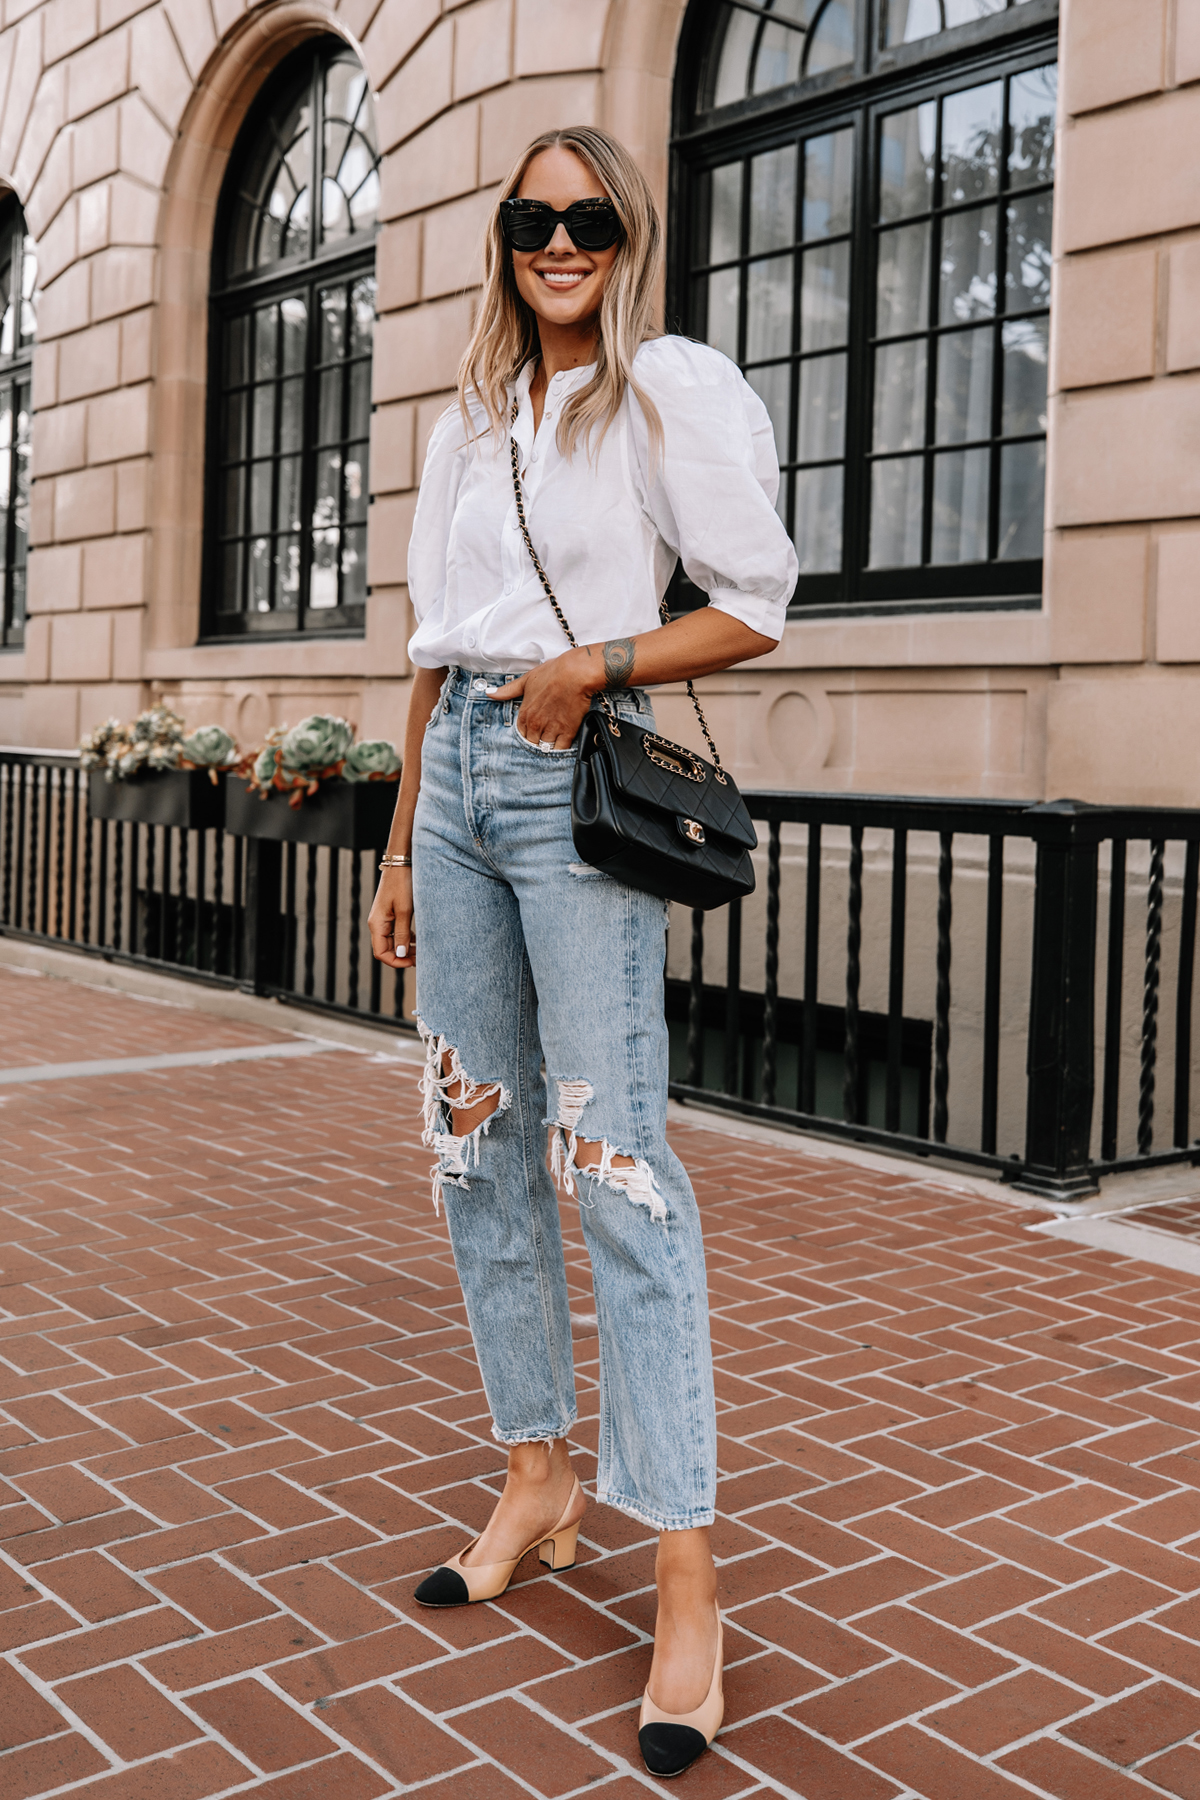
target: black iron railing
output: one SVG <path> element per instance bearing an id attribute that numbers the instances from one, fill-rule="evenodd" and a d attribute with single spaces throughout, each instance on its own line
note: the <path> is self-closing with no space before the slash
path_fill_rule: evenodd
<path id="1" fill-rule="evenodd" d="M 37 939 L 112 961 L 136 963 L 213 984 L 237 987 L 322 1011 L 414 1030 L 404 973 L 386 969 L 371 957 L 364 922 L 374 890 L 379 849 L 364 851 L 245 838 L 214 829 L 198 830 L 88 818 L 87 776 L 74 753 L 0 749 L 0 932 Z"/>
<path id="2" fill-rule="evenodd" d="M 1094 1191 L 1098 1176 L 1200 1156 L 1191 1123 L 1200 811 L 795 793 L 749 793 L 746 800 L 761 829 L 758 892 L 719 915 L 674 911 L 668 951 L 667 1010 L 672 1033 L 672 1094 L 770 1121 L 993 1170 L 1026 1190 L 1066 1199 Z M 409 1030 L 413 997 L 405 981 L 371 959 L 364 929 L 378 855 L 88 818 L 85 779 L 74 754 L 0 749 L 0 931 Z M 1170 1069 L 1170 1111 L 1163 1131 L 1159 1065 Z"/>

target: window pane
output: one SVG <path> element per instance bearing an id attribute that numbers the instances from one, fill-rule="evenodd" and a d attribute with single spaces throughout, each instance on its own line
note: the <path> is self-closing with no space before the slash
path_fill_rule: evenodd
<path id="1" fill-rule="evenodd" d="M 307 340 L 307 307 L 305 301 L 298 297 L 290 297 L 283 300 L 280 307 L 283 342 L 283 371 L 290 374 L 303 370 L 305 360 Z"/>
<path id="2" fill-rule="evenodd" d="M 886 231 L 880 235 L 876 335 L 886 337 L 927 327 L 929 320 L 930 225 L 924 223 Z"/>
<path id="3" fill-rule="evenodd" d="M 935 400 L 936 442 L 943 444 L 975 441 L 991 437 L 991 405 L 994 332 L 990 327 L 979 330 L 945 335 L 938 343 L 938 376 Z"/>
<path id="4" fill-rule="evenodd" d="M 295 610 L 299 607 L 300 589 L 300 543 L 296 537 L 276 539 L 274 550 L 275 604 L 277 610 Z"/>
<path id="5" fill-rule="evenodd" d="M 944 454 L 937 457 L 934 464 L 932 562 L 945 565 L 986 561 L 987 542 L 990 451 L 985 448 Z"/>
<path id="6" fill-rule="evenodd" d="M 221 436 L 222 452 L 228 458 L 237 458 L 246 455 L 245 440 L 246 412 L 247 397 L 244 391 L 227 396 L 223 405 L 223 422 Z"/>
<path id="7" fill-rule="evenodd" d="M 324 528 L 338 523 L 340 518 L 340 498 L 342 478 L 342 457 L 340 451 L 322 451 L 317 460 L 316 487 L 312 521 L 314 528 Z"/>
<path id="8" fill-rule="evenodd" d="M 270 455 L 275 447 L 274 435 L 276 387 L 272 384 L 253 389 L 253 454 L 258 455 Z"/>
<path id="9" fill-rule="evenodd" d="M 999 558 L 1011 560 L 1040 559 L 1043 555 L 1043 534 L 1046 448 L 1044 440 L 1032 443 L 1005 446 L 1001 453 Z"/>
<path id="10" fill-rule="evenodd" d="M 917 566 L 921 560 L 924 465 L 922 457 L 876 462 L 872 470 L 870 549 L 870 567 L 877 568 Z"/>
<path id="11" fill-rule="evenodd" d="M 343 373 L 340 367 L 325 371 L 320 377 L 319 414 L 317 438 L 318 443 L 327 443 L 339 441 L 343 435 L 342 418 Z"/>
<path id="12" fill-rule="evenodd" d="M 946 26 L 950 28 L 975 21 L 1002 12 L 1005 8 L 1005 0 L 945 0 Z"/>
<path id="13" fill-rule="evenodd" d="M 801 366 L 797 453 L 797 460 L 803 462 L 824 460 L 841 456 L 844 448 L 846 373 L 846 357 L 840 354 L 806 361 Z"/>
<path id="14" fill-rule="evenodd" d="M 231 320 L 226 328 L 224 366 L 225 380 L 230 385 L 242 384 L 249 379 L 249 338 L 251 321 L 245 314 Z"/>
<path id="15" fill-rule="evenodd" d="M 791 144 L 751 159 L 750 252 L 754 254 L 791 246 L 795 238 L 796 192 L 798 146 Z"/>
<path id="16" fill-rule="evenodd" d="M 886 14 L 885 41 L 888 46 L 911 42 L 937 33 L 942 27 L 940 0 L 880 0 Z"/>
<path id="17" fill-rule="evenodd" d="M 0 392 L 0 509 L 7 509 L 11 496 L 11 475 L 13 427 L 13 389 L 6 385 Z"/>
<path id="18" fill-rule="evenodd" d="M 373 331 L 375 320 L 376 292 L 376 280 L 374 276 L 360 278 L 351 288 L 350 305 L 350 355 L 370 355 L 373 347 Z"/>
<path id="19" fill-rule="evenodd" d="M 896 451 L 921 447 L 925 440 L 926 394 L 926 340 L 919 339 L 881 347 L 876 351 L 873 447 L 876 451 Z"/>
<path id="20" fill-rule="evenodd" d="M 777 455 L 781 463 L 790 461 L 790 424 L 792 364 L 788 362 L 751 369 L 746 379 L 763 401 L 771 418 L 775 436 Z"/>
<path id="21" fill-rule="evenodd" d="M 225 613 L 236 613 L 242 610 L 242 568 L 243 546 L 239 544 L 231 544 L 226 547 L 222 554 L 221 582 L 218 600 L 218 611 Z"/>
<path id="22" fill-rule="evenodd" d="M 850 244 L 842 242 L 810 250 L 803 254 L 801 301 L 801 350 L 811 351 L 840 346 L 848 341 L 850 275 Z"/>
<path id="23" fill-rule="evenodd" d="M 804 195 L 802 232 L 805 239 L 842 233 L 850 230 L 853 185 L 854 135 L 852 130 L 846 129 L 809 140 L 804 147 Z"/>
<path id="24" fill-rule="evenodd" d="M 927 211 L 932 204 L 935 163 L 937 111 L 936 102 L 931 102 L 891 115 L 882 122 L 880 139 L 879 216 L 885 221 Z"/>
<path id="25" fill-rule="evenodd" d="M 766 92 L 794 82 L 799 78 L 805 40 L 803 34 L 778 23 L 768 22 L 763 29 L 755 62 L 752 89 L 755 94 Z"/>
<path id="26" fill-rule="evenodd" d="M 992 316 L 996 305 L 996 210 L 993 205 L 948 216 L 943 219 L 940 273 L 939 318 L 942 323 L 962 322 Z"/>
<path id="27" fill-rule="evenodd" d="M 739 161 L 713 170 L 711 174 L 710 197 L 711 210 L 709 247 L 702 260 L 717 263 L 734 260 L 740 253 L 742 178 L 743 164 Z"/>
<path id="28" fill-rule="evenodd" d="M 810 36 L 806 52 L 804 70 L 805 74 L 812 75 L 851 63 L 854 58 L 854 27 L 852 7 L 848 0 L 830 0 Z"/>
<path id="29" fill-rule="evenodd" d="M 350 381 L 348 435 L 353 438 L 366 436 L 370 428 L 370 410 L 371 366 L 369 362 L 361 361 L 350 366 Z"/>
<path id="30" fill-rule="evenodd" d="M 322 238 L 326 242 L 373 229 L 377 219 L 379 199 L 378 158 L 373 109 L 366 77 L 358 63 L 340 60 L 327 69 L 325 81 L 324 175 L 322 197 Z"/>
<path id="31" fill-rule="evenodd" d="M 1009 184 L 1018 187 L 1052 180 L 1054 172 L 1054 137 L 1057 97 L 1057 67 L 1051 65 L 1012 77 L 1010 84 L 1009 117 Z"/>
<path id="32" fill-rule="evenodd" d="M 255 316 L 255 342 L 254 375 L 259 380 L 274 378 L 278 370 L 277 342 L 278 336 L 278 307 L 273 305 L 258 310 Z"/>
<path id="33" fill-rule="evenodd" d="M 345 354 L 346 340 L 346 292 L 343 287 L 323 289 L 320 295 L 321 338 L 319 356 L 322 363 L 336 360 Z"/>
<path id="34" fill-rule="evenodd" d="M 738 308 L 740 288 L 740 273 L 736 268 L 721 271 L 706 278 L 707 294 L 707 317 L 706 342 L 736 361 L 738 354 Z"/>
<path id="35" fill-rule="evenodd" d="M 366 596 L 366 531 L 364 526 L 353 526 L 344 533 L 341 560 L 342 582 L 342 605 L 364 603 Z"/>
<path id="36" fill-rule="evenodd" d="M 1020 198 L 1007 208 L 1007 225 L 1008 237 L 1005 306 L 1009 312 L 1049 306 L 1051 282 L 1051 252 L 1052 198 L 1050 194 Z"/>
<path id="37" fill-rule="evenodd" d="M 746 361 L 755 361 L 775 357 L 791 350 L 794 258 L 788 255 L 751 265 L 747 272 Z"/>
<path id="38" fill-rule="evenodd" d="M 1045 431 L 1047 427 L 1048 318 L 1039 318 L 1006 324 L 1003 328 L 1004 372 L 1002 431 L 1004 435 L 1015 435 Z"/>
<path id="39" fill-rule="evenodd" d="M 950 204 L 982 198 L 997 191 L 1002 150 L 1003 82 L 995 82 L 947 96 L 943 102 L 942 139 L 943 203 Z"/>
<path id="40" fill-rule="evenodd" d="M 278 502 L 275 525 L 299 531 L 302 523 L 300 515 L 301 461 L 299 457 L 282 458 L 279 464 Z"/>
<path id="41" fill-rule="evenodd" d="M 844 473 L 841 465 L 828 468 L 797 471 L 795 476 L 794 535 L 800 572 L 806 574 L 836 572 L 842 565 L 842 504 Z"/>
<path id="42" fill-rule="evenodd" d="M 249 559 L 248 601 L 250 610 L 259 613 L 271 611 L 271 579 L 272 565 L 269 539 L 260 538 L 251 542 Z"/>
<path id="43" fill-rule="evenodd" d="M 303 441 L 303 420 L 304 388 L 302 379 L 294 378 L 281 384 L 280 426 L 279 447 L 282 452 L 301 449 Z"/>
<path id="44" fill-rule="evenodd" d="M 335 529 L 316 532 L 313 539 L 313 563 L 310 580 L 309 607 L 317 609 L 327 609 L 338 605 L 338 567 L 340 552 L 340 533 Z"/>
<path id="45" fill-rule="evenodd" d="M 752 14 L 728 6 L 712 100 L 714 106 L 719 107 L 742 99 L 749 91 L 749 72 L 759 20 Z"/>
<path id="46" fill-rule="evenodd" d="M 252 144 L 240 147 L 237 165 L 242 171 L 230 239 L 227 265 L 231 274 L 262 268 L 280 259 L 308 253 L 313 149 L 311 127 L 311 78 L 307 71 L 294 77 L 289 94 L 283 96 Z"/>
<path id="47" fill-rule="evenodd" d="M 253 465 L 251 471 L 251 510 L 250 527 L 253 532 L 259 533 L 269 531 L 274 523 L 272 512 L 273 480 L 273 463 L 266 462 Z"/>
<path id="48" fill-rule="evenodd" d="M 239 534 L 245 530 L 244 502 L 245 482 L 245 470 L 238 467 L 227 472 L 223 482 L 221 517 L 221 535 Z"/>
<path id="49" fill-rule="evenodd" d="M 351 521 L 366 521 L 368 497 L 368 477 L 367 444 L 364 442 L 350 447 L 345 465 L 344 490 L 344 517 Z"/>

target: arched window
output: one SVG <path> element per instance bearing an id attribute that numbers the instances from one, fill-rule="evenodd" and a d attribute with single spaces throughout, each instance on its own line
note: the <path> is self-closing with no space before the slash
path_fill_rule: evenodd
<path id="1" fill-rule="evenodd" d="M 379 200 L 378 151 L 371 95 L 359 63 L 340 42 L 324 39 L 293 54 L 271 79 L 234 145 L 219 211 L 214 255 L 210 341 L 209 476 L 205 623 L 207 635 L 363 629 L 365 609 L 371 362 L 375 304 L 375 242 Z"/>
<path id="2" fill-rule="evenodd" d="M 17 648 L 24 640 L 29 515 L 32 351 L 36 335 L 37 261 L 34 243 L 27 233 L 23 212 L 15 196 L 9 195 L 0 205 L 0 527 L 3 533 L 3 589 L 0 595 L 0 645 Z"/>
<path id="3" fill-rule="evenodd" d="M 801 569 L 798 608 L 1037 605 L 1041 591 L 1052 192 L 1056 103 L 1054 0 L 700 0 L 693 0 L 682 42 L 678 83 L 674 217 L 685 224 L 674 245 L 671 309 L 676 326 L 736 359 L 772 414 L 783 473 L 779 509 L 795 540 Z"/>

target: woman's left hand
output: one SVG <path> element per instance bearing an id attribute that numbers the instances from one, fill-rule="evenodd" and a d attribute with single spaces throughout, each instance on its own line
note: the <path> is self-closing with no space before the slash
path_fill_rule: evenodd
<path id="1" fill-rule="evenodd" d="M 498 702 L 520 698 L 522 702 L 517 719 L 517 729 L 528 742 L 539 747 L 567 750 L 573 745 L 594 693 L 604 686 L 603 662 L 584 647 L 570 649 L 499 689 L 489 690 L 489 698 Z"/>

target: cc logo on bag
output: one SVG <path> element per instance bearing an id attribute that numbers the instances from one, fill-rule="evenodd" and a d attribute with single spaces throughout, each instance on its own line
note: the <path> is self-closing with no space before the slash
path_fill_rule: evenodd
<path id="1" fill-rule="evenodd" d="M 683 823 L 684 833 L 691 842 L 698 844 L 704 844 L 706 840 L 704 829 L 696 820 L 686 819 Z"/>

